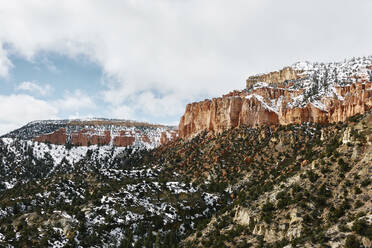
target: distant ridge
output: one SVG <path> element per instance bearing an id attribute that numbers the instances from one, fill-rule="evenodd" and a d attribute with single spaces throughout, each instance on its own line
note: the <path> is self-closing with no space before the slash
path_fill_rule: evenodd
<path id="1" fill-rule="evenodd" d="M 165 143 L 177 137 L 176 127 L 130 120 L 95 118 L 90 118 L 86 119 L 44 120 L 37 121 L 33 121 L 22 127 L 0 137 L 3 138 L 15 138 L 25 140 L 31 140 L 59 145 L 63 145 L 68 144 L 80 146 L 101 145 L 122 146 L 120 147 L 132 146 L 151 149 Z"/>

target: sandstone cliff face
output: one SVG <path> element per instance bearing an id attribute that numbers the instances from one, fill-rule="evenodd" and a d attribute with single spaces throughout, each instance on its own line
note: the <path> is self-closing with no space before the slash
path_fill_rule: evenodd
<path id="1" fill-rule="evenodd" d="M 123 136 L 119 136 L 114 138 L 114 145 L 117 146 L 122 146 L 122 147 L 134 145 L 132 144 L 135 142 L 135 138 L 132 136 L 127 136 L 129 137 Z"/>
<path id="2" fill-rule="evenodd" d="M 94 134 L 94 130 L 90 129 L 84 129 L 79 132 L 72 132 L 71 137 L 71 144 L 76 145 L 83 146 L 94 145 L 92 144 L 106 145 L 110 144 L 111 139 L 110 132 L 108 131 L 104 131 L 103 135 Z"/>
<path id="3" fill-rule="evenodd" d="M 288 106 L 291 101 L 290 97 L 295 97 L 301 95 L 301 91 L 289 91 L 281 89 L 263 88 L 253 91 L 253 94 L 246 96 L 223 97 L 190 104 L 187 105 L 185 113 L 180 120 L 179 129 L 179 135 L 181 138 L 192 137 L 203 131 L 218 133 L 230 128 L 242 125 L 254 127 L 265 125 L 277 125 L 300 124 L 306 122 L 311 122 L 323 124 L 333 122 L 344 121 L 349 117 L 367 112 L 372 110 L 372 83 L 366 83 L 361 87 L 356 86 L 340 87 L 337 89 L 345 99 L 342 100 L 326 97 L 319 101 L 323 104 L 322 109 L 311 102 L 302 107 L 290 107 Z M 276 103 L 276 106 L 269 106 L 272 102 Z"/>
<path id="4" fill-rule="evenodd" d="M 328 122 L 327 113 L 327 112 L 320 109 L 314 106 L 313 104 L 309 103 L 303 108 L 283 108 L 279 114 L 279 119 L 280 119 L 279 123 L 282 125 L 295 124 L 300 124 L 306 122 L 310 122 L 324 124 Z"/>
<path id="5" fill-rule="evenodd" d="M 231 97 L 225 97 L 221 98 L 217 98 L 187 105 L 185 114 L 181 119 L 179 126 L 179 135 L 181 138 L 195 135 L 203 131 L 211 131 L 215 133 L 221 132 L 224 130 L 241 125 L 256 126 L 265 124 L 270 125 L 279 123 L 276 113 L 265 108 L 260 101 L 255 98 Z"/>
<path id="6" fill-rule="evenodd" d="M 67 137 L 65 128 L 61 128 L 56 131 L 52 133 L 40 136 L 34 138 L 35 141 L 40 142 L 49 143 L 59 145 L 64 145 L 66 142 Z"/>
<path id="7" fill-rule="evenodd" d="M 279 71 L 257 76 L 249 77 L 247 81 L 247 89 L 242 91 L 233 91 L 219 98 L 188 104 L 179 124 L 179 137 L 184 138 L 190 138 L 204 131 L 214 133 L 220 133 L 224 130 L 242 125 L 254 127 L 265 125 L 277 125 L 300 124 L 306 122 L 320 123 L 321 124 L 344 121 L 349 117 L 367 112 L 372 110 L 372 83 L 368 81 L 366 76 L 372 74 L 372 56 L 370 60 L 353 60 L 338 64 L 323 65 L 304 63 L 298 63 L 293 68 L 287 67 Z"/>

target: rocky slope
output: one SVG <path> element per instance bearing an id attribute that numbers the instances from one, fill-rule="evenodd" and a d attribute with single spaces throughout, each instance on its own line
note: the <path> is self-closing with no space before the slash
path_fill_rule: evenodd
<path id="1" fill-rule="evenodd" d="M 354 117 L 344 123 L 330 124 L 323 126 L 316 124 L 282 126 L 274 129 L 265 127 L 256 129 L 239 127 L 225 131 L 215 137 L 206 137 L 205 132 L 201 143 L 198 136 L 191 141 L 196 141 L 198 150 L 190 154 L 183 153 L 184 166 L 179 167 L 185 174 L 198 172 L 195 176 L 196 180 L 210 180 L 216 184 L 227 181 L 225 190 L 231 194 L 232 203 L 214 215 L 207 224 L 199 228 L 182 242 L 181 247 L 345 247 L 372 247 L 372 114 L 367 115 Z"/>
<path id="2" fill-rule="evenodd" d="M 180 242 L 180 238 L 191 232 L 192 228 L 222 206 L 225 201 L 222 194 L 208 190 L 206 184 L 191 184 L 188 177 L 177 173 L 168 166 L 164 165 L 161 157 L 155 156 L 151 150 L 109 146 L 79 146 L 68 148 L 63 146 L 9 138 L 0 138 L 0 247 L 172 247 Z"/>
<path id="3" fill-rule="evenodd" d="M 112 147 L 106 151 L 102 151 L 103 147 L 73 147 L 57 166 L 52 164 L 56 151 L 47 156 L 46 144 L 37 143 L 6 138 L 0 140 L 0 246 L 29 247 L 225 247 L 349 247 L 370 247 L 372 237 L 372 184 L 370 175 L 372 171 L 372 114 L 367 114 L 349 119 L 343 123 L 294 125 L 252 128 L 245 126 L 233 128 L 214 136 L 204 132 L 189 140 L 178 139 L 148 151 Z M 84 155 L 78 160 L 70 159 L 76 152 Z M 50 145 L 53 152 L 56 145 Z M 85 148 L 85 153 L 77 150 Z"/>
<path id="4" fill-rule="evenodd" d="M 150 149 L 162 144 L 169 142 L 177 137 L 177 132 L 174 127 L 130 121 L 105 119 L 90 119 L 88 120 L 66 120 L 38 121 L 32 122 L 23 127 L 3 136 L 4 137 L 23 139 L 27 139 L 45 143 L 60 145 L 66 145 L 66 144 L 78 146 L 103 145 L 108 145 L 120 147 L 125 147 L 130 146 Z"/>
<path id="5" fill-rule="evenodd" d="M 247 80 L 246 89 L 242 91 L 235 91 L 221 97 L 194 103 L 187 105 L 186 110 L 179 123 L 179 137 L 184 138 L 190 138 L 203 131 L 218 133 L 226 129 L 242 125 L 247 125 L 252 127 L 264 125 L 278 125 L 299 124 L 307 122 L 322 123 L 332 123 L 340 121 L 344 121 L 348 118 L 357 114 L 362 114 L 372 109 L 372 56 L 365 58 L 354 58 L 343 62 L 322 64 L 305 62 L 292 65 L 279 71 L 251 77 Z"/>

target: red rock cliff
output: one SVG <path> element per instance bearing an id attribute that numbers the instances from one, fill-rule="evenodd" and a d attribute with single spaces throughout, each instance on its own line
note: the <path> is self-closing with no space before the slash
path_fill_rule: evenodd
<path id="1" fill-rule="evenodd" d="M 41 142 L 54 144 L 59 145 L 64 145 L 66 142 L 67 137 L 65 128 L 61 128 L 56 131 L 52 133 L 39 136 L 34 138 L 35 141 Z"/>
<path id="2" fill-rule="evenodd" d="M 179 123 L 179 137 L 186 138 L 192 137 L 203 131 L 218 133 L 224 130 L 241 125 L 245 125 L 253 127 L 263 125 L 275 125 L 300 124 L 306 122 L 324 123 L 333 122 L 344 121 L 348 118 L 357 114 L 362 114 L 372 109 L 372 82 L 365 82 L 363 83 L 357 83 L 344 87 L 336 87 L 336 91 L 344 99 L 339 99 L 336 95 L 332 97 L 328 96 L 319 99 L 313 103 L 309 103 L 304 106 L 298 107 L 290 107 L 293 99 L 303 94 L 303 89 L 291 90 L 284 88 L 263 87 L 246 92 L 237 92 L 235 91 L 220 98 L 193 103 L 186 106 L 186 110 Z"/>

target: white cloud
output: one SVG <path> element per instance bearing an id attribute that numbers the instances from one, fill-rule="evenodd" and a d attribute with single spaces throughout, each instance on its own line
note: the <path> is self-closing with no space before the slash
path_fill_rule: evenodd
<path id="1" fill-rule="evenodd" d="M 31 121 L 47 119 L 59 119 L 59 114 L 64 111 L 75 111 L 75 114 L 69 116 L 69 118 L 80 118 L 93 117 L 85 114 L 82 115 L 78 112 L 81 111 L 97 107 L 91 98 L 79 90 L 72 92 L 66 92 L 63 98 L 53 101 L 46 101 L 24 94 L 0 95 L 0 107 L 1 111 L 0 120 L 0 135 L 22 126 Z"/>
<path id="2" fill-rule="evenodd" d="M 58 68 L 56 66 L 53 61 L 52 61 L 46 57 L 42 57 L 41 59 L 41 63 L 50 71 L 55 73 L 59 73 L 60 72 Z"/>
<path id="3" fill-rule="evenodd" d="M 52 88 L 51 85 L 48 84 L 44 85 L 39 85 L 38 83 L 34 82 L 25 81 L 21 83 L 16 87 L 16 90 L 21 90 L 42 95 L 46 95 L 51 92 Z"/>
<path id="4" fill-rule="evenodd" d="M 0 107 L 1 111 L 0 120 L 0 135 L 10 131 L 14 129 L 18 128 L 27 123 L 34 120 L 57 118 L 58 110 L 45 101 L 37 99 L 32 96 L 21 94 L 17 94 L 8 96 L 0 95 Z"/>
<path id="5" fill-rule="evenodd" d="M 124 115 L 140 118 L 138 113 L 180 117 L 184 108 L 183 104 L 202 96 L 218 96 L 230 90 L 243 88 L 245 78 L 253 73 L 259 73 L 279 68 L 299 60 L 325 61 L 342 59 L 351 56 L 361 56 L 371 54 L 372 33 L 365 28 L 372 25 L 372 1 L 363 0 L 359 1 L 335 0 L 326 1 L 260 0 L 213 1 L 203 0 L 178 1 L 174 0 L 153 1 L 147 0 L 122 0 L 102 1 L 96 0 L 66 1 L 19 0 L 0 3 L 0 43 L 9 45 L 9 52 L 31 59 L 38 52 L 54 52 L 74 58 L 81 54 L 85 55 L 102 67 L 107 77 L 105 81 L 107 88 L 102 94 L 103 98 L 118 116 L 121 107 Z M 70 97 L 68 103 L 59 102 L 63 108 L 75 111 L 79 104 L 86 106 L 91 103 L 87 97 L 82 103 Z M 9 64 L 3 67 L 0 62 L 0 75 L 8 74 Z M 0 61 L 7 61 L 7 55 L 0 51 Z"/>
<path id="6" fill-rule="evenodd" d="M 7 56 L 7 51 L 3 49 L 2 43 L 0 39 L 0 77 L 7 77 L 10 69 L 11 67 L 12 69 L 13 65 Z"/>
<path id="7" fill-rule="evenodd" d="M 135 111 L 133 108 L 123 105 L 121 106 L 116 106 L 111 108 L 110 113 L 113 119 L 114 118 L 130 120 L 133 120 L 135 116 Z"/>
<path id="8" fill-rule="evenodd" d="M 96 106 L 93 100 L 87 95 L 80 90 L 74 90 L 76 91 L 72 92 L 67 91 L 64 95 L 64 97 L 53 102 L 53 105 L 57 108 L 64 111 L 80 111 L 84 109 L 91 109 L 96 107 Z"/>

